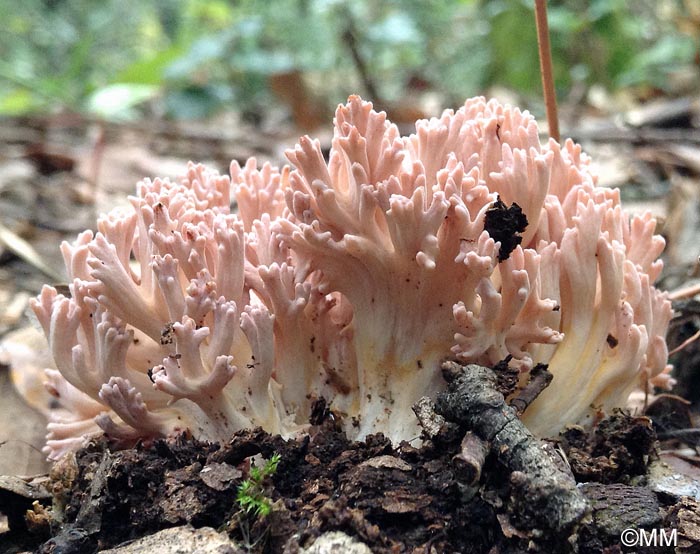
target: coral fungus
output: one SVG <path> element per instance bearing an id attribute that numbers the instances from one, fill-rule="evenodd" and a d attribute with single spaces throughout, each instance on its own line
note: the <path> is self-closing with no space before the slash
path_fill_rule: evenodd
<path id="1" fill-rule="evenodd" d="M 157 179 L 139 183 L 130 212 L 116 211 L 100 218 L 96 235 L 88 230 L 62 249 L 71 283 L 69 298 L 46 286 L 32 305 L 47 336 L 57 370 L 48 370 L 48 385 L 62 404 L 49 425 L 48 451 L 53 459 L 100 430 L 119 440 L 168 435 L 188 428 L 197 438 L 222 440 L 238 429 L 257 425 L 287 435 L 305 430 L 313 402 L 322 396 L 340 416 L 351 438 L 382 431 L 395 441 L 418 436 L 411 404 L 444 388 L 439 365 L 446 358 L 491 365 L 506 358 L 525 375 L 535 363 L 548 363 L 554 382 L 525 413 L 525 422 L 539 435 L 555 434 L 567 422 L 582 422 L 595 411 L 623 404 L 631 390 L 667 373 L 664 336 L 671 314 L 670 302 L 652 284 L 660 273 L 663 244 L 650 214 L 631 217 L 620 208 L 619 191 L 597 186 L 587 158 L 573 142 L 540 144 L 536 123 L 528 113 L 481 98 L 470 99 L 459 110 L 417 122 L 415 134 L 405 137 L 370 104 L 352 96 L 336 113 L 330 161 L 325 161 L 319 142 L 304 136 L 287 155 L 292 167 L 232 163 L 230 178 L 191 164 L 181 183 Z M 512 229 L 498 233 L 498 218 L 487 221 L 497 208 L 516 219 Z"/>

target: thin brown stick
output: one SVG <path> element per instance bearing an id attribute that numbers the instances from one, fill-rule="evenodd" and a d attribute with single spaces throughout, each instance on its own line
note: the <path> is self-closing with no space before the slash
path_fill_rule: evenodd
<path id="1" fill-rule="evenodd" d="M 548 371 L 546 365 L 542 364 L 537 364 L 530 372 L 530 379 L 526 386 L 511 400 L 510 404 L 516 411 L 519 417 L 527 408 L 539 395 L 545 388 L 547 388 L 553 379 L 553 374 Z"/>
<path id="2" fill-rule="evenodd" d="M 551 53 L 548 24 L 546 0 L 535 0 L 535 9 L 539 56 L 544 98 L 550 137 L 559 142 L 560 138 L 556 98 L 553 75 Z"/>
<path id="3" fill-rule="evenodd" d="M 688 346 L 700 338 L 700 330 L 694 334 L 694 335 L 687 339 L 668 353 L 669 357 L 670 356 L 680 351 Z"/>
<path id="4" fill-rule="evenodd" d="M 685 287 L 677 289 L 668 293 L 668 298 L 673 301 L 692 297 L 700 293 L 700 283 L 695 283 L 695 284 Z"/>

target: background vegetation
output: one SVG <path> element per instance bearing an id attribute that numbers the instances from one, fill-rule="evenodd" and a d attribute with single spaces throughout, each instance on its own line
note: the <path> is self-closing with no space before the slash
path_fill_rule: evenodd
<path id="1" fill-rule="evenodd" d="M 0 115 L 71 110 L 119 119 L 138 117 L 144 110 L 154 116 L 183 119 L 207 117 L 233 105 L 254 120 L 272 102 L 303 82 L 302 101 L 332 107 L 353 91 L 390 104 L 427 91 L 439 94 L 442 104 L 459 104 L 467 96 L 483 93 L 495 85 L 515 91 L 525 99 L 539 97 L 539 72 L 531 0 L 204 0 L 0 0 L 0 13 L 4 13 L 0 45 Z M 593 83 L 613 92 L 627 89 L 641 98 L 697 86 L 700 9 L 695 0 L 554 0 L 549 9 L 556 80 L 560 98 L 584 94 Z"/>

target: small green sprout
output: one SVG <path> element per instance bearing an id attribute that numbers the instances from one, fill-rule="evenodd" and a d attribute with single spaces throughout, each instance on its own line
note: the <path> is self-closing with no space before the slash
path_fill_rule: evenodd
<path id="1" fill-rule="evenodd" d="M 281 458 L 280 454 L 275 454 L 268 460 L 267 460 L 262 468 L 256 467 L 251 467 L 249 477 L 239 485 L 237 495 L 237 501 L 242 509 L 246 514 L 253 515 L 257 517 L 265 517 L 270 513 L 272 506 L 271 500 L 265 494 L 264 480 L 275 473 Z"/>

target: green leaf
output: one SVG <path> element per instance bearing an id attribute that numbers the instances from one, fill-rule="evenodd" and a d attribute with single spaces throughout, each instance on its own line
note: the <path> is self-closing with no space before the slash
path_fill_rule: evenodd
<path id="1" fill-rule="evenodd" d="M 167 49 L 137 61 L 130 65 L 116 76 L 114 82 L 150 85 L 157 85 L 161 84 L 165 76 L 165 72 L 168 66 L 183 55 L 185 49 L 178 44 Z"/>
<path id="2" fill-rule="evenodd" d="M 3 96 L 0 96 L 0 114 L 11 115 L 17 115 L 26 113 L 36 106 L 35 98 L 31 92 L 25 89 L 20 89 L 18 88 Z"/>
<path id="3" fill-rule="evenodd" d="M 154 97 L 158 94 L 159 90 L 158 86 L 127 83 L 117 83 L 98 90 L 90 96 L 87 102 L 87 106 L 88 110 L 102 117 L 109 119 L 132 119 L 137 116 L 133 108 L 139 104 Z"/>

